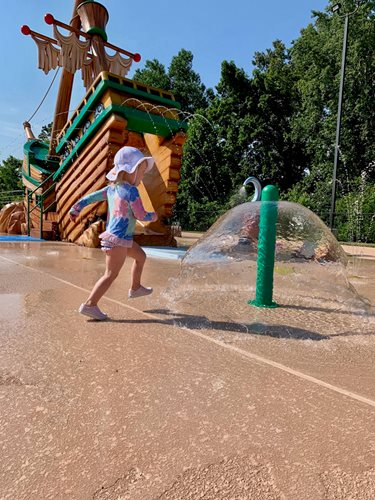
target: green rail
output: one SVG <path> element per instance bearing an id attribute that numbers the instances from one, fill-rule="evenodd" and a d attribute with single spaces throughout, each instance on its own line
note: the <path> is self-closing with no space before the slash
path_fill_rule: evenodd
<path id="1" fill-rule="evenodd" d="M 46 207 L 44 207 L 44 202 L 47 197 L 55 188 L 56 183 L 54 182 L 44 191 L 40 194 L 36 193 L 37 191 L 50 181 L 53 181 L 53 177 L 54 173 L 51 173 L 48 177 L 33 190 L 31 191 L 26 187 L 27 197 L 27 233 L 30 237 L 31 223 L 31 214 L 36 208 L 40 208 L 40 239 L 43 239 L 43 217 L 44 213 L 48 211 L 55 202 L 55 200 Z M 33 199 L 33 195 L 35 195 L 35 205 L 31 209 L 31 203 Z"/>

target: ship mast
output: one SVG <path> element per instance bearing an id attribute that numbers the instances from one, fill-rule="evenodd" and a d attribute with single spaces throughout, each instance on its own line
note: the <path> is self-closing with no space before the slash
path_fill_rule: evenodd
<path id="1" fill-rule="evenodd" d="M 56 139 L 57 135 L 62 129 L 67 121 L 73 86 L 74 78 L 74 73 L 69 72 L 63 68 L 57 98 L 53 123 L 52 128 L 51 140 L 49 150 L 49 155 L 55 155 Z M 75 29 L 79 30 L 81 27 L 81 21 L 76 9 L 82 2 L 82 0 L 74 0 L 74 6 L 70 26 Z"/>
<path id="2" fill-rule="evenodd" d="M 109 18 L 108 12 L 105 6 L 95 0 L 74 0 L 74 5 L 71 23 L 66 24 L 54 18 L 53 14 L 46 14 L 44 18 L 46 23 L 53 26 L 54 39 L 32 30 L 26 25 L 21 26 L 21 32 L 26 36 L 31 35 L 38 48 L 38 67 L 47 74 L 51 69 L 55 69 L 59 66 L 63 68 L 57 97 L 53 121 L 51 139 L 48 155 L 52 157 L 56 154 L 57 139 L 67 122 L 74 80 L 74 75 L 77 70 L 82 70 L 82 76 L 86 89 L 90 86 L 98 75 L 105 70 L 123 77 L 127 74 L 133 61 L 139 62 L 141 58 L 140 54 L 127 51 L 108 42 L 105 28 Z M 58 31 L 58 27 L 69 31 L 69 36 L 64 35 Z M 106 54 L 105 47 L 115 51 L 115 55 Z"/>

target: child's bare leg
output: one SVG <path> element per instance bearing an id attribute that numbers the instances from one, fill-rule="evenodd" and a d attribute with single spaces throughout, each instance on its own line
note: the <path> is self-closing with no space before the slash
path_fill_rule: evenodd
<path id="1" fill-rule="evenodd" d="M 131 270 L 131 290 L 137 290 L 141 285 L 141 279 L 142 273 L 146 258 L 146 255 L 142 248 L 135 242 L 133 242 L 133 246 L 128 249 L 128 256 L 134 259 L 134 261 Z"/>
<path id="2" fill-rule="evenodd" d="M 106 270 L 104 275 L 97 281 L 92 290 L 88 299 L 85 304 L 89 306 L 96 306 L 98 302 L 109 288 L 113 282 L 117 277 L 125 261 L 128 249 L 125 247 L 116 247 L 106 252 Z"/>

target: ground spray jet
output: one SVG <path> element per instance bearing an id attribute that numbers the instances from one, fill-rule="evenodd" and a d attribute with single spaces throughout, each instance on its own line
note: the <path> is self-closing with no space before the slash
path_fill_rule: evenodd
<path id="1" fill-rule="evenodd" d="M 268 185 L 262 190 L 259 180 L 254 177 L 248 177 L 244 182 L 243 187 L 250 183 L 254 184 L 255 192 L 252 202 L 261 200 L 258 244 L 257 270 L 256 287 L 256 296 L 255 300 L 251 300 L 247 303 L 257 307 L 274 308 L 279 306 L 272 300 L 273 290 L 273 279 L 275 258 L 276 238 L 276 228 L 278 212 L 277 204 L 278 200 L 278 190 L 276 186 Z"/>

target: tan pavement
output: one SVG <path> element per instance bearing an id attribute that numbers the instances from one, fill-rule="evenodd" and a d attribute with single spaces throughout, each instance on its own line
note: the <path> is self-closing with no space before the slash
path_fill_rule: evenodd
<path id="1" fill-rule="evenodd" d="M 348 245 L 342 245 L 342 246 L 346 253 L 350 256 L 357 257 L 363 259 L 375 259 L 375 247 L 360 246 Z"/>
<path id="2" fill-rule="evenodd" d="M 302 309 L 268 312 L 279 325 L 300 323 L 305 330 L 314 330 L 317 335 L 306 338 L 296 335 L 262 335 L 254 329 L 244 333 L 234 319 L 225 323 L 211 318 L 208 309 L 206 327 L 186 315 L 175 316 L 160 306 L 160 293 L 179 272 L 179 262 L 148 258 L 144 283 L 155 287 L 153 296 L 132 301 L 126 300 L 130 261 L 101 305 L 112 319 L 103 323 L 87 321 L 76 313 L 76 309 L 105 267 L 102 252 L 66 244 L 42 243 L 0 243 L 0 447 L 0 499 L 93 499 L 97 500 L 132 499 L 218 500 L 225 499 L 354 499 L 375 499 L 375 373 L 374 369 L 375 333 L 369 321 L 363 329 L 357 328 L 365 318 L 327 312 L 320 316 Z M 359 284 L 375 278 L 375 266 L 370 262 L 355 274 Z M 329 321 L 337 326 L 336 334 L 327 334 Z M 346 325 L 346 335 L 339 335 L 340 325 Z"/>

